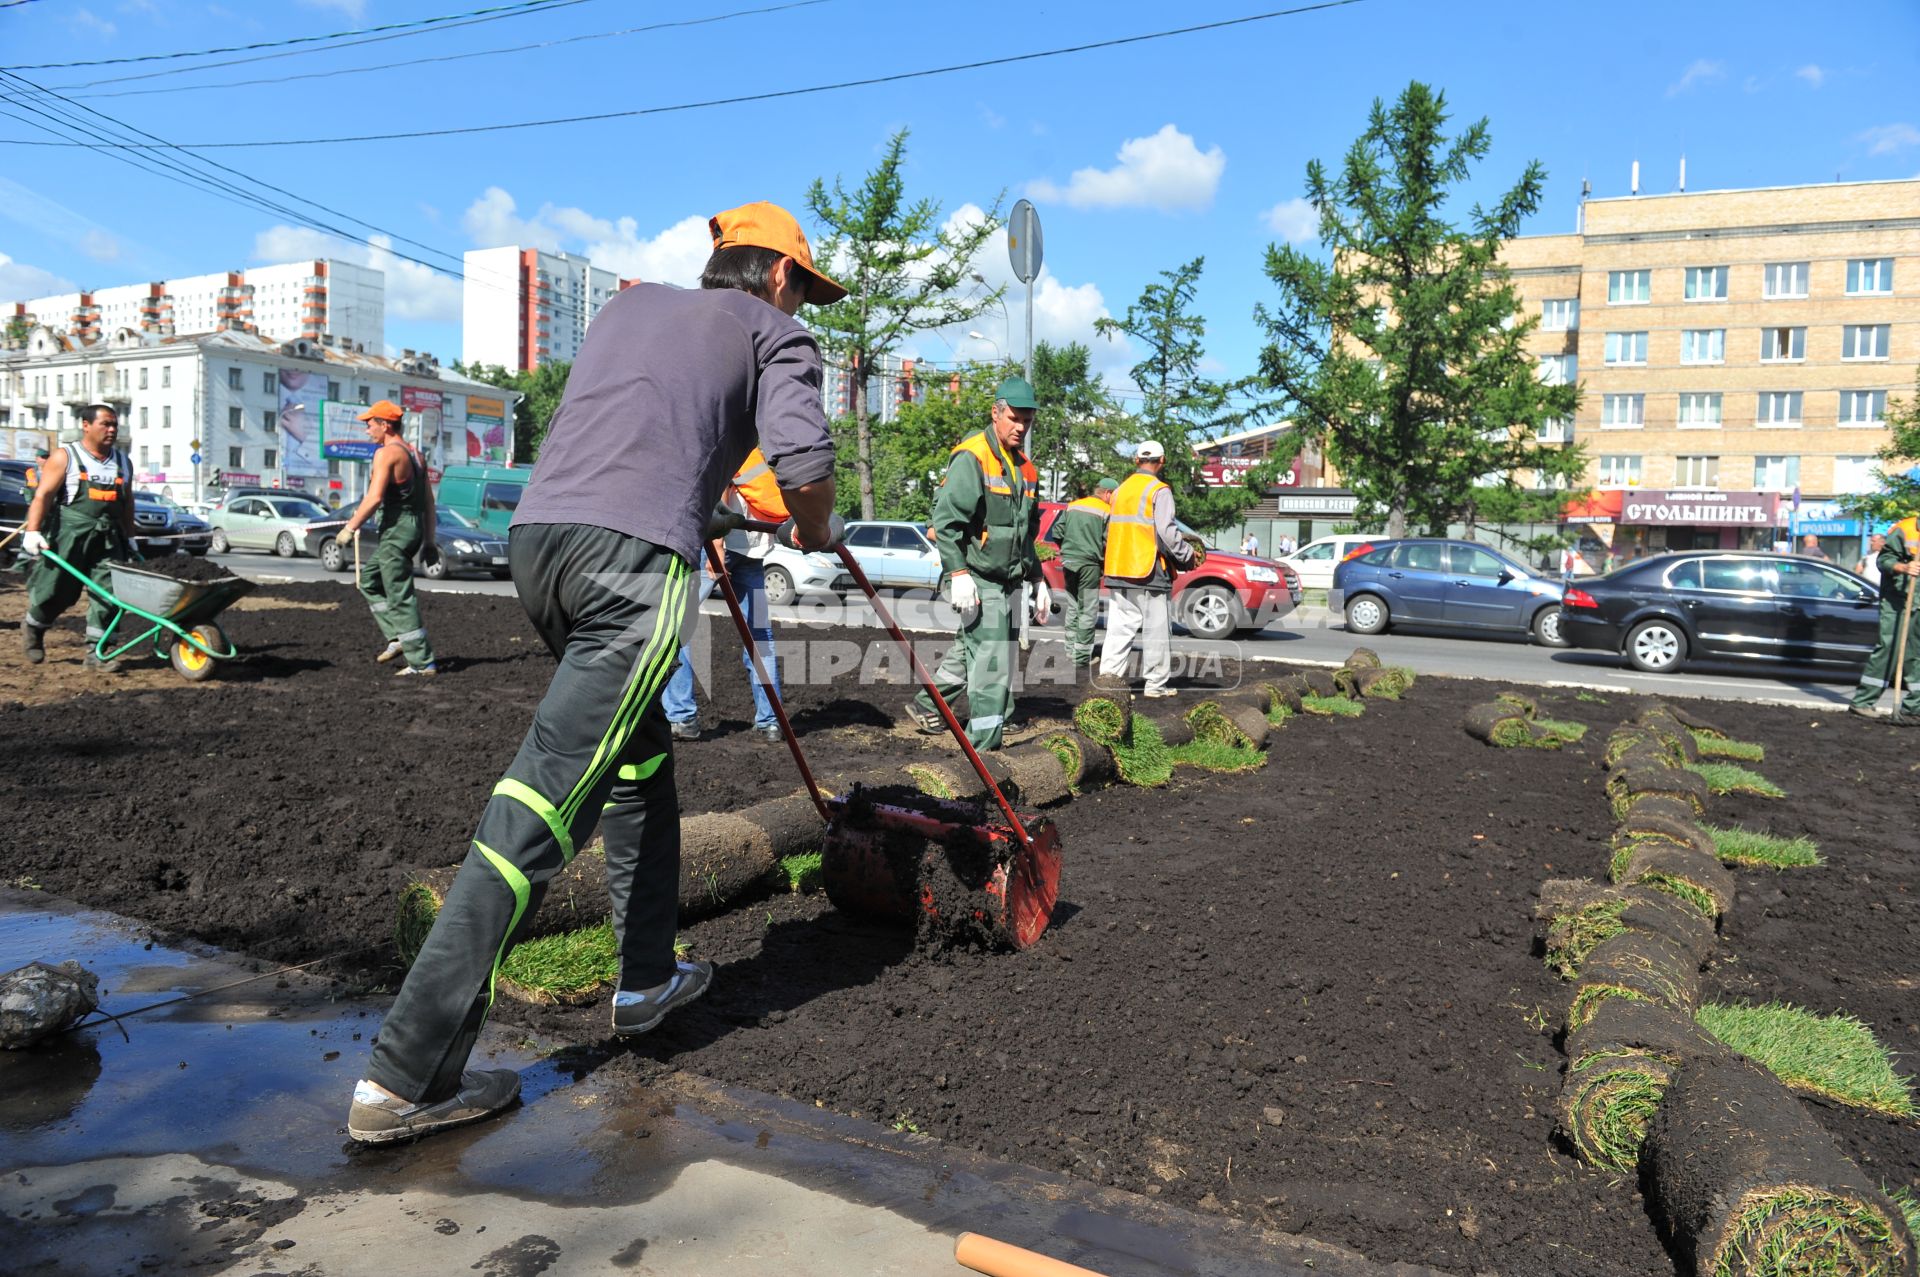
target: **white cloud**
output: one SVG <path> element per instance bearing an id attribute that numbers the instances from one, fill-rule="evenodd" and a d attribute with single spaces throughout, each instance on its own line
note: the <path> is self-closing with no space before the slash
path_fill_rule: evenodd
<path id="1" fill-rule="evenodd" d="M 1319 214 L 1310 201 L 1303 197 L 1297 197 L 1275 205 L 1261 216 L 1265 224 L 1288 243 L 1297 243 L 1316 239 L 1319 231 Z"/>
<path id="2" fill-rule="evenodd" d="M 461 282 L 456 278 L 394 255 L 389 237 L 375 234 L 367 244 L 354 243 L 319 231 L 282 224 L 257 234 L 252 259 L 261 262 L 281 262 L 311 257 L 331 257 L 377 269 L 384 273 L 388 316 L 404 320 L 459 323 L 461 316 Z"/>
<path id="3" fill-rule="evenodd" d="M 122 254 L 122 245 L 117 236 L 100 228 L 94 228 L 87 231 L 81 238 L 80 247 L 85 254 L 96 261 L 109 262 L 117 260 Z"/>
<path id="4" fill-rule="evenodd" d="M 583 253 L 597 265 L 626 277 L 688 286 L 695 285 L 713 247 L 706 217 L 691 214 L 652 236 L 642 234 L 635 218 L 625 217 L 610 220 L 576 207 L 545 204 L 531 217 L 521 217 L 512 194 L 497 186 L 488 188 L 463 214 L 463 227 L 478 247 L 517 245 Z"/>
<path id="5" fill-rule="evenodd" d="M 1797 69 L 1793 74 L 1798 78 L 1806 82 L 1811 88 L 1818 89 L 1823 86 L 1828 74 L 1827 70 L 1817 64 L 1807 64 Z"/>
<path id="6" fill-rule="evenodd" d="M 1118 164 L 1110 169 L 1085 168 L 1076 170 L 1064 188 L 1045 178 L 1029 183 L 1028 194 L 1037 201 L 1061 202 L 1076 208 L 1150 207 L 1165 212 L 1205 209 L 1211 204 L 1227 160 L 1218 144 L 1202 153 L 1192 138 L 1169 123 L 1152 135 L 1125 140 L 1117 152 Z"/>
<path id="7" fill-rule="evenodd" d="M 1726 78 L 1725 64 L 1717 60 L 1697 59 L 1686 68 L 1679 80 L 1668 87 L 1667 96 L 1672 97 L 1686 92 L 1698 86 L 1717 82 Z"/>
<path id="8" fill-rule="evenodd" d="M 5 253 L 0 253 L 0 300 L 19 301 L 77 291 L 75 283 L 44 269 L 16 261 Z"/>
<path id="9" fill-rule="evenodd" d="M 84 7 L 73 11 L 67 18 L 69 25 L 84 36 L 90 36 L 108 40 L 117 34 L 117 26 L 112 21 L 99 17 Z"/>
<path id="10" fill-rule="evenodd" d="M 356 23 L 363 21 L 366 9 L 366 0 L 299 0 L 304 7 L 333 11 L 345 18 Z"/>
<path id="11" fill-rule="evenodd" d="M 1920 145 L 1920 129 L 1909 123 L 1902 122 L 1870 128 L 1857 135 L 1855 140 L 1867 144 L 1870 155 L 1880 155 L 1891 154 L 1911 146 Z"/>

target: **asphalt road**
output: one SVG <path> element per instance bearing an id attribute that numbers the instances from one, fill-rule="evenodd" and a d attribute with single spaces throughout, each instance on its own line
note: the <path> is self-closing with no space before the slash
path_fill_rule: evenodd
<path id="1" fill-rule="evenodd" d="M 1175 634 L 1176 682 L 1183 664 L 1202 673 L 1208 654 L 1232 654 L 1247 660 L 1336 666 L 1362 641 L 1386 660 L 1425 674 L 1488 679 L 1507 683 L 1796 704 L 1825 709 L 1843 709 L 1856 680 L 1855 673 L 1788 666 L 1694 663 L 1678 675 L 1656 676 L 1632 671 L 1621 658 L 1598 652 L 1547 649 L 1524 640 L 1396 630 L 1364 641 L 1346 632 L 1343 621 L 1323 608 L 1304 608 L 1245 639 L 1209 642 Z M 350 586 L 350 574 L 327 573 L 314 558 L 281 559 L 260 554 L 231 554 L 214 557 L 237 573 L 265 582 L 328 582 Z M 810 599 L 773 612 L 776 622 L 808 621 L 852 625 L 875 625 L 874 613 L 862 602 L 844 604 L 829 599 Z M 952 610 L 922 598 L 901 598 L 889 604 L 904 629 L 941 633 L 952 629 Z M 464 578 L 439 581 L 418 580 L 421 592 L 464 592 L 512 595 L 512 582 Z M 1057 624 L 1034 634 L 1036 641 L 1060 641 Z M 705 605 L 707 615 L 722 615 L 724 606 L 716 598 Z"/>

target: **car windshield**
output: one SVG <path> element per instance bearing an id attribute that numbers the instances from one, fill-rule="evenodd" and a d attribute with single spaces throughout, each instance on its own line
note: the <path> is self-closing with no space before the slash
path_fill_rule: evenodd
<path id="1" fill-rule="evenodd" d="M 325 516 L 327 512 L 324 508 L 313 502 L 305 500 L 281 500 L 270 503 L 277 514 L 281 517 L 308 520 Z"/>
<path id="2" fill-rule="evenodd" d="M 476 525 L 456 511 L 443 507 L 437 507 L 437 522 L 442 526 L 466 529 L 473 529 Z"/>
<path id="3" fill-rule="evenodd" d="M 183 507 L 171 497 L 155 492 L 143 490 L 137 490 L 136 495 L 137 499 L 163 505 L 177 512 L 183 511 Z"/>

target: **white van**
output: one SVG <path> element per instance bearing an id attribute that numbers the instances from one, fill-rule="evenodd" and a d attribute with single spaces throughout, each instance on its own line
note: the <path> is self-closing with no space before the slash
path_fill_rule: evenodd
<path id="1" fill-rule="evenodd" d="M 1370 543 L 1385 539 L 1384 534 L 1344 534 L 1319 538 L 1301 547 L 1292 554 L 1281 557 L 1278 561 L 1294 568 L 1304 589 L 1331 589 L 1334 568 L 1353 552 Z"/>

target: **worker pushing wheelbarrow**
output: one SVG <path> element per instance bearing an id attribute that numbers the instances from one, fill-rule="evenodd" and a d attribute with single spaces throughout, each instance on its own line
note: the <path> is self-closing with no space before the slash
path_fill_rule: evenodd
<path id="1" fill-rule="evenodd" d="M 111 610 L 103 631 L 94 641 L 93 658 L 104 666 L 152 642 L 155 656 L 168 661 L 183 678 L 197 682 L 212 677 L 217 662 L 234 659 L 238 654 L 215 619 L 221 611 L 253 588 L 253 582 L 234 576 L 204 582 L 183 580 L 133 564 L 114 562 L 109 567 L 112 589 L 107 589 L 51 549 L 41 549 L 38 557 L 72 576 Z"/>

